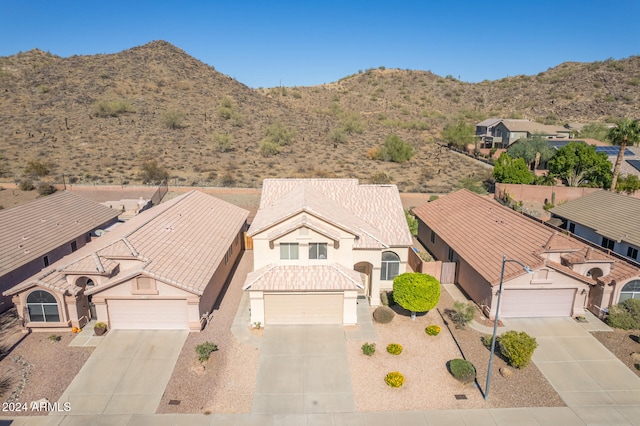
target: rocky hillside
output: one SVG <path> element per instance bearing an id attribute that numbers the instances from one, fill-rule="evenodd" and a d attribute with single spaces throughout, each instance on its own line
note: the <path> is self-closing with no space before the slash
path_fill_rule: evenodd
<path id="1" fill-rule="evenodd" d="M 152 159 L 169 172 L 172 184 L 257 187 L 264 177 L 317 176 L 356 177 L 366 182 L 391 180 L 407 191 L 440 192 L 452 189 L 465 180 L 482 180 L 486 174 L 486 167 L 433 144 L 447 121 L 461 117 L 471 122 L 491 116 L 524 117 L 549 122 L 600 121 L 619 116 L 639 116 L 640 57 L 589 64 L 566 63 L 536 76 L 520 76 L 472 85 L 428 72 L 378 69 L 362 72 L 331 84 L 311 87 L 259 89 L 253 90 L 193 58 L 169 43 L 157 41 L 115 54 L 63 58 L 36 50 L 0 59 L 0 179 L 11 181 L 23 178 L 26 164 L 33 160 L 48 162 L 52 170 L 48 179 L 60 181 L 63 174 L 73 182 L 96 183 L 133 183 L 140 180 L 142 164 Z M 392 132 L 413 145 L 417 154 L 407 163 L 397 164 L 370 159 L 372 151 Z M 287 137 L 277 154 L 259 147 L 269 129 L 274 134 Z"/>

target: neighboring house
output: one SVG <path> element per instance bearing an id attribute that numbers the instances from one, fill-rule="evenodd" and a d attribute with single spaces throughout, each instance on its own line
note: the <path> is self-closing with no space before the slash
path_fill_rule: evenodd
<path id="1" fill-rule="evenodd" d="M 65 190 L 0 212 L 0 294 L 52 264 L 67 255 L 81 248 L 95 236 L 96 230 L 107 228 L 117 222 L 119 212 Z M 12 307 L 11 297 L 0 297 L 0 313 Z"/>
<path id="2" fill-rule="evenodd" d="M 493 201 L 463 189 L 445 196 L 413 210 L 419 222 L 418 239 L 439 260 L 457 262 L 456 281 L 489 318 L 495 317 L 503 254 L 528 266 L 535 272 L 529 275 L 519 264 L 511 262 L 505 264 L 504 287 L 500 309 L 500 317 L 576 316 L 584 313 L 586 308 L 600 316 L 609 306 L 630 297 L 640 298 L 640 270 L 629 263 L 526 217 Z"/>
<path id="3" fill-rule="evenodd" d="M 181 196 L 143 212 L 111 230 L 76 252 L 69 255 L 4 293 L 11 296 L 26 326 L 37 331 L 83 326 L 91 319 L 106 322 L 111 329 L 183 329 L 198 331 L 209 316 L 243 249 L 243 232 L 246 228 L 247 211 L 201 192 L 192 191 Z"/>
<path id="4" fill-rule="evenodd" d="M 636 262 L 640 260 L 638 253 L 640 249 L 640 199 L 603 190 L 589 194 L 577 199 L 569 201 L 550 210 L 552 217 L 562 220 L 561 227 L 576 235 L 601 246 L 605 249 L 626 257 Z"/>
<path id="5" fill-rule="evenodd" d="M 359 185 L 357 179 L 264 179 L 259 210 L 248 232 L 253 241 L 254 257 L 254 271 L 248 275 L 243 289 L 250 291 L 251 307 L 251 322 L 264 325 L 281 324 L 355 324 L 357 296 L 367 296 L 372 306 L 380 304 L 380 291 L 391 289 L 395 275 L 406 272 L 409 248 L 412 241 L 396 185 Z"/>
<path id="6" fill-rule="evenodd" d="M 488 119 L 476 124 L 476 136 L 479 136 L 481 140 L 480 148 L 495 148 L 499 149 L 506 148 L 517 140 L 527 138 L 536 135 L 541 135 L 547 138 L 557 138 L 568 139 L 570 135 L 571 130 L 561 126 L 554 126 L 533 122 L 523 119 L 493 119 Z"/>
<path id="7" fill-rule="evenodd" d="M 117 201 L 110 201 L 102 202 L 101 204 L 120 211 L 119 220 L 125 221 L 138 214 L 152 207 L 153 205 L 152 200 L 141 197 L 137 199 L 121 199 Z"/>

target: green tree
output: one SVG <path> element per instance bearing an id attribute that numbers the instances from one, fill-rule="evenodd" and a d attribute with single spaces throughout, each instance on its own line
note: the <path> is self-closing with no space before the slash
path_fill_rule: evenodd
<path id="1" fill-rule="evenodd" d="M 609 132 L 609 128 L 605 125 L 601 123 L 590 123 L 582 128 L 579 132 L 578 137 L 581 138 L 586 138 L 595 139 L 601 141 L 605 141 Z"/>
<path id="2" fill-rule="evenodd" d="M 405 162 L 412 158 L 414 152 L 413 147 L 411 144 L 404 141 L 395 134 L 389 134 L 385 140 L 384 146 L 377 151 L 375 158 L 379 160 L 401 163 Z"/>
<path id="3" fill-rule="evenodd" d="M 475 127 L 462 120 L 458 120 L 457 122 L 447 124 L 443 129 L 441 133 L 441 137 L 447 144 L 465 147 L 470 144 L 476 139 L 475 134 Z"/>
<path id="4" fill-rule="evenodd" d="M 617 186 L 617 182 L 624 153 L 628 145 L 636 145 L 640 140 L 640 127 L 637 120 L 633 120 L 625 118 L 618 121 L 616 127 L 611 128 L 607 134 L 607 138 L 612 144 L 620 147 L 620 149 L 615 164 L 611 183 L 610 190 L 615 190 Z"/>
<path id="5" fill-rule="evenodd" d="M 440 297 L 440 284 L 438 280 L 432 276 L 420 273 L 404 273 L 395 277 L 393 283 L 393 295 L 394 301 L 407 310 L 412 311 L 412 318 L 415 318 L 415 312 L 425 312 L 431 310 L 438 304 Z"/>
<path id="6" fill-rule="evenodd" d="M 610 186 L 611 178 L 611 165 L 606 154 L 602 152 L 596 152 L 595 146 L 573 141 L 559 149 L 555 155 L 549 161 L 549 172 L 555 176 L 564 179 L 569 186 L 575 187 L 582 186 L 599 187 L 606 188 Z"/>
<path id="7" fill-rule="evenodd" d="M 525 184 L 531 184 L 534 182 L 535 176 L 530 172 L 524 159 L 522 158 L 513 159 L 508 153 L 504 152 L 500 156 L 494 165 L 493 175 L 496 182 L 502 183 Z"/>
<path id="8" fill-rule="evenodd" d="M 637 191 L 640 189 L 640 180 L 637 175 L 631 174 L 620 176 L 617 182 L 616 187 L 616 192 L 623 192 L 629 195 L 633 195 Z"/>
<path id="9" fill-rule="evenodd" d="M 539 135 L 535 135 L 530 138 L 520 140 L 510 146 L 507 150 L 508 154 L 513 158 L 523 158 L 528 165 L 532 166 L 533 170 L 537 169 L 540 163 L 547 162 L 555 153 L 554 149 L 550 147 L 547 140 L 543 137 Z"/>

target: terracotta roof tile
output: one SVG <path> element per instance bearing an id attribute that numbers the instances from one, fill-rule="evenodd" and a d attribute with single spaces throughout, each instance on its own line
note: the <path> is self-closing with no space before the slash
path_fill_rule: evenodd
<path id="1" fill-rule="evenodd" d="M 266 291 L 329 291 L 352 290 L 363 288 L 362 279 L 359 273 L 336 263 L 328 265 L 281 265 L 271 264 L 248 274 L 243 289 Z"/>

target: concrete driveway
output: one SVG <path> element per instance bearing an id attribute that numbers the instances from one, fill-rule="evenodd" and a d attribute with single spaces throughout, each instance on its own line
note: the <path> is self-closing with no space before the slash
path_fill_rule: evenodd
<path id="1" fill-rule="evenodd" d="M 112 330 L 104 338 L 63 394 L 59 402 L 71 402 L 71 415 L 122 414 L 154 414 L 157 408 L 189 332 L 180 330 L 171 331 L 137 330 Z"/>
<path id="2" fill-rule="evenodd" d="M 252 410 L 255 414 L 306 414 L 351 413 L 355 411 L 345 339 L 344 327 L 340 326 L 270 326 L 265 328 L 260 353 L 260 357 Z"/>
<path id="3" fill-rule="evenodd" d="M 604 424 L 611 425 L 636 424 L 640 411 L 640 378 L 632 372 L 587 331 L 584 325 L 577 323 L 573 318 L 539 318 L 505 319 L 504 324 L 511 330 L 524 331 L 535 337 L 539 345 L 533 356 L 533 361 L 569 407 L 587 424 Z M 590 321 L 600 321 L 594 318 Z"/>

